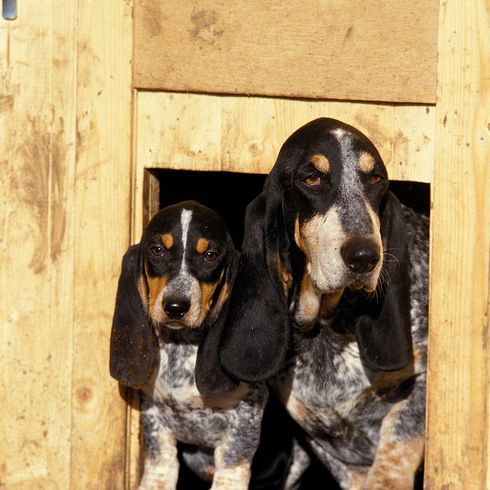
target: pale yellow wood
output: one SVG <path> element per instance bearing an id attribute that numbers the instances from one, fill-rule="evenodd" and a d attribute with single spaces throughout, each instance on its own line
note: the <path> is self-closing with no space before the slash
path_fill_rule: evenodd
<path id="1" fill-rule="evenodd" d="M 490 489 L 489 453 L 490 395 L 489 333 L 490 177 L 490 18 L 488 1 L 482 0 L 442 0 L 441 5 L 439 35 L 438 91 L 435 160 L 432 194 L 431 230 L 432 234 L 431 255 L 430 344 L 427 417 L 426 489 Z"/>
<path id="2" fill-rule="evenodd" d="M 293 0 L 286 2 L 279 0 L 251 0 L 244 2 L 236 0 L 220 3 L 210 0 L 183 0 L 176 2 L 165 0 L 136 0 L 135 5 L 135 58 L 134 83 L 136 87 L 179 91 L 358 100 L 434 103 L 436 90 L 437 17 L 438 0 L 406 0 L 401 2 L 342 0 Z"/>
<path id="3" fill-rule="evenodd" d="M 2 374 L 0 384 L 0 487 L 8 489 L 58 489 L 123 488 L 125 447 L 125 404 L 108 372 L 109 335 L 117 278 L 121 256 L 129 242 L 131 53 L 131 5 L 113 0 L 100 5 L 52 0 L 41 2 L 26 0 L 19 4 L 18 19 L 12 22 L 0 21 L 0 195 L 2 204 L 0 216 L 0 260 L 3 268 L 0 278 L 0 352 Z"/>
<path id="4" fill-rule="evenodd" d="M 358 127 L 374 141 L 387 165 L 391 179 L 429 182 L 432 174 L 435 113 L 433 106 L 397 106 L 381 104 L 321 101 L 306 101 L 250 97 L 225 97 L 205 95 L 152 92 L 138 92 L 136 165 L 137 173 L 135 195 L 141 196 L 142 173 L 144 168 L 155 168 L 223 170 L 237 172 L 268 173 L 274 163 L 281 145 L 290 133 L 312 119 L 319 117 L 333 117 Z M 135 206 L 141 206 L 136 198 Z M 138 216 L 143 212 L 136 210 Z"/>
<path id="5" fill-rule="evenodd" d="M 19 18 L 11 23 L 0 18 L 0 260 L 1 265 L 0 282 L 0 487 L 10 489 L 46 489 L 69 488 L 71 456 L 71 398 L 73 297 L 71 286 L 73 282 L 73 190 L 75 174 L 75 94 L 73 90 L 76 72 L 75 3 L 52 0 L 41 2 L 27 0 L 19 6 Z"/>
<path id="6" fill-rule="evenodd" d="M 73 292 L 75 305 L 73 346 L 75 354 L 73 361 L 73 399 L 71 488 L 81 490 L 107 488 L 123 488 L 125 479 L 126 425 L 126 408 L 116 382 L 109 377 L 109 342 L 116 288 L 122 256 L 129 244 L 130 222 L 131 156 L 131 84 L 132 8 L 131 2 L 113 1 L 105 2 L 79 2 L 77 77 L 77 179 L 75 191 L 76 218 L 74 248 L 75 259 Z"/>

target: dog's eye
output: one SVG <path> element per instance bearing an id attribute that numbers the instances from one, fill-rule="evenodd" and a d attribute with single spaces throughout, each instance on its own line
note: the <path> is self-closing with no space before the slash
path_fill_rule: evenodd
<path id="1" fill-rule="evenodd" d="M 164 248 L 162 246 L 156 245 L 154 245 L 149 248 L 149 249 L 151 253 L 155 256 L 162 256 L 164 252 Z"/>
<path id="2" fill-rule="evenodd" d="M 375 174 L 373 174 L 369 176 L 369 183 L 373 185 L 380 183 L 382 180 L 383 179 L 382 176 Z"/>
<path id="3" fill-rule="evenodd" d="M 305 178 L 303 181 L 306 185 L 311 186 L 319 186 L 321 183 L 321 178 L 319 177 L 312 176 Z"/>
<path id="4" fill-rule="evenodd" d="M 212 262 L 216 260 L 218 258 L 219 254 L 216 252 L 212 250 L 209 250 L 204 253 L 204 260 L 208 262 Z"/>

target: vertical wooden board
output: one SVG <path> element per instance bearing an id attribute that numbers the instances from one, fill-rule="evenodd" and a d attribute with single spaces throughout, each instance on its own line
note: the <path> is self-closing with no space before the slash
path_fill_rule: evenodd
<path id="1" fill-rule="evenodd" d="M 394 105 L 394 118 L 392 138 L 393 150 L 390 166 L 390 175 L 396 175 L 397 180 L 412 180 L 429 183 L 432 179 L 434 156 L 435 130 L 435 121 L 436 111 L 434 106 L 404 106 Z"/>
<path id="2" fill-rule="evenodd" d="M 73 347 L 76 354 L 73 361 L 73 414 L 71 482 L 74 489 L 124 488 L 126 408 L 116 383 L 109 375 L 109 341 L 117 282 L 122 256 L 129 244 L 131 171 L 131 38 L 132 34 L 131 3 L 112 0 L 108 2 L 78 2 L 77 102 L 77 144 L 75 204 L 75 267 L 74 298 L 75 306 Z"/>
<path id="3" fill-rule="evenodd" d="M 488 337 L 490 228 L 490 123 L 488 110 L 490 106 L 490 25 L 488 2 L 484 0 L 441 2 L 440 9 L 437 122 L 434 175 L 432 189 L 431 250 L 430 345 L 428 373 L 426 483 L 428 489 L 484 489 L 490 486 L 489 457 L 489 418 L 490 374 Z"/>
<path id="4" fill-rule="evenodd" d="M 190 94 L 138 92 L 138 107 L 136 117 L 137 140 L 135 153 L 138 172 L 145 167 L 212 170 L 267 173 L 274 163 L 281 145 L 292 132 L 303 124 L 318 117 L 333 117 L 351 124 L 365 132 L 375 143 L 388 167 L 391 178 L 426 182 L 430 181 L 432 170 L 435 112 L 432 106 L 397 106 L 382 104 L 295 100 L 249 97 L 224 97 Z M 213 122 L 209 121 L 210 114 L 214 118 Z"/>
<path id="5" fill-rule="evenodd" d="M 0 233 L 0 260 L 2 267 L 0 279 L 0 353 L 2 374 L 0 384 L 1 413 L 0 426 L 0 487 L 12 489 L 55 488 L 69 488 L 71 405 L 72 314 L 73 310 L 71 290 L 73 253 L 72 189 L 74 184 L 75 116 L 74 84 L 75 66 L 75 29 L 76 15 L 74 3 L 50 0 L 41 3 L 26 0 L 19 9 L 17 20 L 10 22 L 0 19 Z"/>

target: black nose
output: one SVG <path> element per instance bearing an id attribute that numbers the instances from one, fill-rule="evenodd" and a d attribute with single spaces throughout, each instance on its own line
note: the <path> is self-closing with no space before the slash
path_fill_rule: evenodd
<path id="1" fill-rule="evenodd" d="M 341 254 L 344 261 L 351 271 L 358 273 L 367 273 L 372 271 L 378 263 L 380 259 L 379 249 L 373 241 L 365 238 L 355 237 L 346 242 L 341 248 Z"/>
<path id="2" fill-rule="evenodd" d="M 183 297 L 171 297 L 166 300 L 164 304 L 164 310 L 169 318 L 178 319 L 183 317 L 188 311 L 190 307 L 190 301 Z"/>

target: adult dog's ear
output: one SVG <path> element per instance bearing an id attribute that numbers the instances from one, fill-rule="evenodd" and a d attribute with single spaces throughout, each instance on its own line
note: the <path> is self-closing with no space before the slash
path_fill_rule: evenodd
<path id="1" fill-rule="evenodd" d="M 229 298 L 236 276 L 238 265 L 238 253 L 235 249 L 232 239 L 229 235 L 227 238 L 227 260 L 225 272 L 222 282 L 217 293 L 217 297 L 212 308 L 201 340 L 198 349 L 195 371 L 196 384 L 199 391 L 204 395 L 212 395 L 219 394 L 231 391 L 237 387 L 238 382 L 231 378 L 223 369 L 219 360 L 219 346 L 229 308 Z"/>
<path id="2" fill-rule="evenodd" d="M 251 382 L 267 380 L 276 374 L 283 365 L 287 351 L 290 332 L 290 323 L 288 311 L 288 292 L 291 284 L 291 269 L 289 257 L 289 241 L 285 228 L 283 213 L 282 189 L 272 174 L 267 181 L 262 194 L 249 204 L 246 212 L 244 238 L 237 277 L 231 294 L 229 310 L 221 342 L 220 357 L 223 366 L 231 374 L 239 379 Z"/>
<path id="3" fill-rule="evenodd" d="M 364 300 L 364 313 L 356 320 L 356 332 L 359 346 L 362 357 L 368 366 L 376 370 L 389 371 L 401 369 L 413 361 L 413 351 L 411 334 L 409 262 L 406 229 L 400 204 L 398 200 L 389 190 L 383 200 L 380 214 L 382 243 L 388 254 L 383 265 L 381 284 L 377 293 L 368 300 Z"/>
<path id="4" fill-rule="evenodd" d="M 112 376 L 123 384 L 133 388 L 140 388 L 149 380 L 158 361 L 158 343 L 156 335 L 148 320 L 146 305 L 146 289 L 140 245 L 136 245 L 129 248 L 124 256 L 119 280 L 111 334 L 110 349 L 110 372 Z"/>

